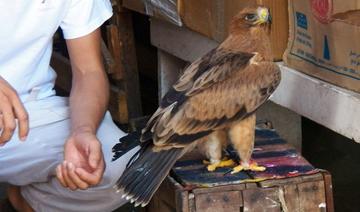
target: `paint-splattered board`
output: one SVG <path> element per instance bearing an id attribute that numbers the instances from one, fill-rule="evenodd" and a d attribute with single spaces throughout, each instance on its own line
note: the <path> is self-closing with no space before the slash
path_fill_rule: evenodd
<path id="1" fill-rule="evenodd" d="M 212 172 L 207 171 L 206 166 L 202 164 L 202 160 L 186 160 L 177 162 L 172 170 L 172 177 L 173 177 L 184 186 L 197 187 L 207 187 L 223 185 L 236 184 L 246 182 L 258 182 L 271 179 L 279 179 L 303 175 L 309 175 L 319 172 L 319 170 L 315 168 L 305 159 L 291 146 L 286 143 L 274 130 L 262 129 L 257 129 L 256 132 L 255 148 L 252 157 L 258 164 L 267 167 L 264 172 L 243 171 L 236 174 L 230 174 L 231 168 L 218 168 L 216 171 Z M 230 146 L 228 149 L 231 158 L 238 160 L 236 153 Z"/>

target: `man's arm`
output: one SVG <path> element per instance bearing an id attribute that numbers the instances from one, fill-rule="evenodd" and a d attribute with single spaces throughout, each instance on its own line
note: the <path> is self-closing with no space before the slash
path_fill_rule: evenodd
<path id="1" fill-rule="evenodd" d="M 65 144 L 64 151 L 64 162 L 57 167 L 57 176 L 62 185 L 71 189 L 86 189 L 90 185 L 95 185 L 100 182 L 104 169 L 104 162 L 100 143 L 96 137 L 96 131 L 103 117 L 107 107 L 109 92 L 107 78 L 103 66 L 100 47 L 100 30 L 99 29 L 86 36 L 66 41 L 71 62 L 73 77 L 72 88 L 70 96 L 71 130 L 71 134 Z"/>
<path id="2" fill-rule="evenodd" d="M 96 133 L 99 124 L 103 117 L 107 107 L 108 102 L 109 90 L 108 81 L 103 66 L 100 47 L 100 31 L 99 29 L 82 38 L 67 40 L 67 45 L 73 73 L 73 78 L 70 101 L 72 132 L 87 130 L 93 133 Z"/>

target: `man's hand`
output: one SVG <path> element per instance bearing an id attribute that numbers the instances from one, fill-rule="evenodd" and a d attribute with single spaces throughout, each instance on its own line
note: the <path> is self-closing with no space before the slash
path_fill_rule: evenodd
<path id="1" fill-rule="evenodd" d="M 70 102 L 71 136 L 66 142 L 64 152 L 64 162 L 56 168 L 57 177 L 62 185 L 73 190 L 80 188 L 85 189 L 100 182 L 104 172 L 104 161 L 100 143 L 95 134 L 104 116 L 107 106 L 109 91 L 107 76 L 102 64 L 101 47 L 101 33 L 99 28 L 91 33 L 82 37 L 66 40 L 68 50 L 71 63 L 73 76 L 71 93 L 70 94 Z"/>
<path id="2" fill-rule="evenodd" d="M 15 129 L 16 129 L 16 123 L 19 127 L 19 136 L 20 140 L 25 141 L 28 134 L 29 128 L 28 115 L 19 98 L 15 90 L 0 76 L 0 146 L 5 145 L 11 138 Z M 18 123 L 15 122 L 17 118 Z"/>
<path id="3" fill-rule="evenodd" d="M 66 142 L 64 152 L 64 162 L 61 164 L 59 164 L 56 170 L 57 177 L 62 185 L 62 186 L 70 188 L 71 190 L 82 189 L 86 189 L 90 186 L 97 185 L 101 181 L 105 168 L 103 156 L 100 143 L 96 137 L 94 133 L 87 131 L 83 131 L 79 132 L 74 132 Z"/>

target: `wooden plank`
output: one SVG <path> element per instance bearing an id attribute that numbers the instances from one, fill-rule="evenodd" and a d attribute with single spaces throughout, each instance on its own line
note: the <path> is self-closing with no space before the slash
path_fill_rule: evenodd
<path id="1" fill-rule="evenodd" d="M 239 184 L 235 185 L 230 185 L 220 186 L 205 188 L 197 188 L 192 191 L 193 193 L 197 195 L 198 194 L 210 193 L 214 193 L 224 191 L 237 191 L 244 190 L 245 188 L 245 184 Z"/>
<path id="2" fill-rule="evenodd" d="M 334 212 L 334 205 L 333 194 L 332 187 L 333 189 L 332 183 L 332 179 L 331 175 L 327 172 L 325 172 L 323 173 L 324 179 L 325 192 L 326 200 L 326 211 L 329 212 Z"/>
<path id="3" fill-rule="evenodd" d="M 186 211 L 187 205 L 188 194 L 187 191 L 183 191 L 183 188 L 175 181 L 170 177 L 167 177 L 162 183 L 158 190 L 157 191 L 154 195 L 153 198 L 147 207 L 147 211 L 150 212 L 155 212 L 162 211 L 167 212 L 182 211 L 180 212 Z"/>
<path id="4" fill-rule="evenodd" d="M 283 179 L 279 179 L 267 180 L 257 183 L 261 186 L 260 187 L 266 188 L 267 187 L 279 186 L 281 185 L 294 184 L 306 182 L 317 181 L 324 179 L 322 173 L 315 173 L 317 174 L 307 175 L 302 176 L 287 178 Z"/>
<path id="5" fill-rule="evenodd" d="M 162 202 L 167 205 L 171 205 L 173 206 L 173 210 L 175 210 L 176 196 L 176 192 L 177 188 L 167 177 L 163 182 L 161 186 L 161 189 L 159 193 L 158 194 L 160 195 L 158 195 Z"/>
<path id="6" fill-rule="evenodd" d="M 180 190 L 176 190 L 175 196 L 176 208 L 176 212 L 189 212 L 189 192 L 187 191 Z"/>
<path id="7" fill-rule="evenodd" d="M 251 189 L 258 188 L 258 184 L 256 183 L 245 183 L 246 190 L 247 189 Z"/>
<path id="8" fill-rule="evenodd" d="M 296 184 L 291 184 L 287 185 L 284 185 L 282 189 L 284 197 L 284 203 L 282 203 L 282 208 L 284 208 L 284 204 L 285 205 L 287 210 L 282 209 L 285 212 L 300 212 L 300 207 L 299 192 L 298 188 Z M 281 200 L 280 201 L 281 203 Z"/>
<path id="9" fill-rule="evenodd" d="M 281 211 L 281 205 L 278 196 L 278 189 L 276 188 L 264 188 L 260 189 L 259 188 L 255 189 L 248 189 L 243 191 L 243 211 L 247 211 L 260 212 L 264 211 L 269 212 L 277 212 Z"/>
<path id="10" fill-rule="evenodd" d="M 189 192 L 188 199 L 189 208 L 189 212 L 196 212 L 196 209 L 195 196 L 193 193 Z"/>
<path id="11" fill-rule="evenodd" d="M 152 198 L 150 202 L 146 207 L 146 212 L 155 212 L 160 211 L 161 203 L 158 196 L 155 194 Z"/>
<path id="12" fill-rule="evenodd" d="M 303 212 L 312 211 L 318 211 L 325 212 L 326 210 L 325 185 L 324 187 L 324 181 L 318 181 L 314 182 L 309 182 L 298 184 L 299 197 L 300 203 L 300 211 L 305 211 Z"/>
<path id="13" fill-rule="evenodd" d="M 207 212 L 216 212 L 220 211 L 233 212 L 238 212 L 241 207 L 243 206 L 242 203 L 242 196 L 241 191 L 225 191 L 221 192 L 203 193 L 195 196 L 196 211 Z"/>
<path id="14" fill-rule="evenodd" d="M 130 118 L 140 117 L 142 114 L 139 80 L 137 63 L 135 45 L 133 30 L 132 16 L 131 12 L 125 9 L 121 9 L 114 18 L 117 19 L 113 21 L 118 25 L 119 41 L 123 44 L 121 45 L 123 54 L 121 54 L 123 66 L 124 66 L 125 74 L 126 75 L 124 79 L 127 98 L 129 117 Z"/>
<path id="15" fill-rule="evenodd" d="M 115 62 L 111 53 L 106 45 L 104 40 L 102 38 L 101 41 L 101 50 L 104 62 L 105 69 L 108 74 L 113 73 L 114 71 L 115 66 Z"/>
<path id="16" fill-rule="evenodd" d="M 108 71 L 112 79 L 117 80 L 121 80 L 125 78 L 125 70 L 124 65 L 122 59 L 124 53 L 122 48 L 122 44 L 119 38 L 119 33 L 118 28 L 116 25 L 112 24 L 107 26 L 106 25 L 107 37 L 108 45 L 110 54 L 111 54 L 114 60 L 114 64 Z"/>
<path id="17" fill-rule="evenodd" d="M 116 86 L 111 85 L 110 88 L 110 94 L 109 105 L 108 107 L 113 119 L 118 122 L 121 123 L 127 123 L 128 121 L 128 117 L 127 102 L 126 93 L 122 90 L 120 89 Z"/>

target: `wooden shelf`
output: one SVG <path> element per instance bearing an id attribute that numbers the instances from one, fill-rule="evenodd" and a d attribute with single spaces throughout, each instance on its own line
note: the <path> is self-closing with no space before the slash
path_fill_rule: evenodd
<path id="1" fill-rule="evenodd" d="M 282 63 L 279 63 L 282 73 L 282 80 L 278 88 L 271 98 L 272 101 L 316 122 L 355 141 L 355 142 L 360 143 L 360 94 L 347 90 L 313 77 L 307 75 L 286 66 Z"/>

